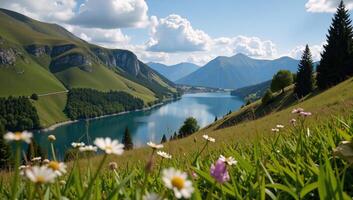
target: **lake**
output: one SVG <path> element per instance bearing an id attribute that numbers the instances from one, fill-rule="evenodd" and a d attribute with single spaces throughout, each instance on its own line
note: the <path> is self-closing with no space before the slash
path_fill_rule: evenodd
<path id="1" fill-rule="evenodd" d="M 242 99 L 232 96 L 228 93 L 198 93 L 196 94 L 184 94 L 179 100 L 173 101 L 146 111 L 140 111 L 134 112 L 102 118 L 82 121 L 61 126 L 53 130 L 46 132 L 42 131 L 35 133 L 35 140 L 41 145 L 43 149 L 49 149 L 47 137 L 50 134 L 55 135 L 57 139 L 55 142 L 56 149 L 61 157 L 72 142 L 81 141 L 87 143 L 93 143 L 94 138 L 99 137 L 109 137 L 118 139 L 121 141 L 125 128 L 128 127 L 131 133 L 133 139 L 134 147 L 139 147 L 144 145 L 149 141 L 160 142 L 164 133 L 169 138 L 173 133 L 179 129 L 185 119 L 191 116 L 196 118 L 201 128 L 213 122 L 216 116 L 220 118 L 226 114 L 231 110 L 236 110 L 244 103 Z"/>

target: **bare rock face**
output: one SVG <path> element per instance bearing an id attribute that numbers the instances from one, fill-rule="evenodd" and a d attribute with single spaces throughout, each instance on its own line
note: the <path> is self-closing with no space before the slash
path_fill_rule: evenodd
<path id="1" fill-rule="evenodd" d="M 131 52 L 126 50 L 113 50 L 113 54 L 116 60 L 116 66 L 118 66 L 130 74 L 135 76 L 136 77 L 140 72 L 140 65 L 139 61 L 134 53 Z"/>
<path id="2" fill-rule="evenodd" d="M 0 65 L 14 65 L 16 61 L 16 51 L 11 48 L 0 48 Z"/>
<path id="3" fill-rule="evenodd" d="M 28 53 L 36 57 L 39 57 L 43 55 L 50 55 L 51 50 L 50 50 L 49 46 L 46 45 L 42 46 L 34 44 L 33 44 L 31 45 L 30 45 L 26 47 L 25 48 Z"/>
<path id="4" fill-rule="evenodd" d="M 99 60 L 104 63 L 103 64 L 109 67 L 117 67 L 116 60 L 114 56 L 108 52 L 103 50 L 103 49 L 98 48 L 94 48 L 92 49 L 91 49 L 94 53 L 99 59 Z"/>
<path id="5" fill-rule="evenodd" d="M 87 71 L 92 71 L 91 67 L 92 65 L 91 61 L 84 56 L 80 54 L 76 53 L 72 53 L 74 54 L 69 54 L 61 57 L 52 61 L 50 65 L 50 70 L 55 73 L 71 67 L 81 66 L 80 67 L 80 69 Z"/>
<path id="6" fill-rule="evenodd" d="M 52 49 L 51 53 L 51 57 L 55 57 L 63 53 L 76 47 L 74 44 L 65 44 L 67 45 L 54 46 Z"/>

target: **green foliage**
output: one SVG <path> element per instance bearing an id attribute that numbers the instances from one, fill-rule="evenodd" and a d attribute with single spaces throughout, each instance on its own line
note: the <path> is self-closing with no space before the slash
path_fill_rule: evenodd
<path id="1" fill-rule="evenodd" d="M 200 128 L 196 119 L 192 117 L 190 117 L 185 120 L 183 125 L 182 126 L 179 130 L 179 136 L 181 137 L 185 137 L 192 134 L 193 133 L 199 130 L 199 128 Z"/>
<path id="2" fill-rule="evenodd" d="M 112 91 L 106 93 L 91 89 L 73 89 L 69 91 L 67 103 L 65 110 L 68 116 L 72 119 L 78 119 L 96 117 L 108 114 L 118 113 L 124 111 L 129 111 L 143 108 L 144 104 L 142 100 L 135 97 L 129 94 L 124 92 L 120 92 Z"/>
<path id="3" fill-rule="evenodd" d="M 262 104 L 267 105 L 273 101 L 274 97 L 274 96 L 271 90 L 268 89 L 264 95 L 261 100 L 262 102 Z"/>
<path id="4" fill-rule="evenodd" d="M 325 44 L 320 63 L 317 68 L 318 75 L 317 76 L 317 83 L 319 88 L 324 89 L 333 86 L 349 77 L 353 75 L 353 34 L 349 12 L 345 7 L 345 6 L 342 0 L 333 18 L 332 23 L 328 32 L 327 37 L 327 44 Z"/>
<path id="5" fill-rule="evenodd" d="M 39 98 L 37 94 L 35 93 L 33 93 L 30 98 L 33 100 L 37 101 Z"/>
<path id="6" fill-rule="evenodd" d="M 295 87 L 294 91 L 297 95 L 300 98 L 310 93 L 314 90 L 314 82 L 313 67 L 313 63 L 311 53 L 308 45 L 306 45 L 306 47 L 304 51 L 299 65 L 296 79 L 295 83 Z"/>
<path id="7" fill-rule="evenodd" d="M 231 91 L 231 95 L 236 96 L 242 98 L 246 100 L 250 99 L 251 101 L 255 101 L 262 98 L 266 91 L 270 88 L 271 82 L 271 80 L 257 84 L 241 88 Z"/>
<path id="8" fill-rule="evenodd" d="M 3 138 L 5 130 L 4 129 L 3 125 L 0 122 L 0 169 L 9 169 L 12 163 L 11 154 L 11 150 L 9 144 L 5 142 L 4 138 Z"/>
<path id="9" fill-rule="evenodd" d="M 291 72 L 287 70 L 279 70 L 274 76 L 271 83 L 271 90 L 275 92 L 282 90 L 282 94 L 284 92 L 284 88 L 292 84 L 293 82 L 293 76 Z"/>
<path id="10" fill-rule="evenodd" d="M 128 128 L 129 127 L 126 127 L 124 133 L 122 140 L 123 145 L 124 143 L 124 148 L 125 150 L 129 150 L 133 149 L 133 144 L 130 132 Z"/>
<path id="11" fill-rule="evenodd" d="M 10 97 L 6 98 L 0 98 L 0 119 L 1 123 L 5 126 L 5 130 L 12 131 L 18 131 L 34 129 L 40 127 L 38 114 L 35 108 L 31 103 L 27 97 Z"/>

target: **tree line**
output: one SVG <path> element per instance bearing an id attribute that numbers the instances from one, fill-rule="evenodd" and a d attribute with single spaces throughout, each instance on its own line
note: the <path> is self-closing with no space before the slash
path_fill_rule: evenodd
<path id="1" fill-rule="evenodd" d="M 94 117 L 126 111 L 134 110 L 143 108 L 144 104 L 142 100 L 131 95 L 125 92 L 115 91 L 106 92 L 102 92 L 92 89 L 81 88 L 79 89 L 73 89 L 69 91 L 65 112 L 70 119 L 82 119 Z"/>
<path id="2" fill-rule="evenodd" d="M 299 64 L 297 73 L 293 75 L 289 70 L 281 70 L 272 78 L 271 89 L 266 92 L 262 99 L 263 104 L 267 104 L 271 102 L 273 98 L 272 92 L 282 90 L 282 94 L 284 92 L 284 88 L 290 85 L 294 82 L 295 85 L 294 92 L 299 99 L 313 92 L 316 86 L 322 90 L 327 89 L 353 76 L 353 32 L 349 13 L 344 4 L 341 0 L 333 19 L 327 35 L 327 40 L 322 53 L 321 54 L 321 59 L 316 69 L 316 75 L 315 73 L 313 61 L 309 46 L 307 44 L 304 50 Z"/>

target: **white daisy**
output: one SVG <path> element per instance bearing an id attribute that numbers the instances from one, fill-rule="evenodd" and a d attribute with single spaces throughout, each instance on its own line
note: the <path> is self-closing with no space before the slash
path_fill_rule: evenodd
<path id="1" fill-rule="evenodd" d="M 277 128 L 272 128 L 271 131 L 274 132 L 278 132 L 281 131 Z"/>
<path id="2" fill-rule="evenodd" d="M 33 162 L 41 161 L 42 158 L 40 157 L 35 157 L 30 160 Z"/>
<path id="3" fill-rule="evenodd" d="M 230 166 L 233 165 L 237 164 L 238 160 L 237 162 L 233 157 L 225 157 L 222 155 L 221 154 L 219 159 Z"/>
<path id="4" fill-rule="evenodd" d="M 157 154 L 163 158 L 167 159 L 171 159 L 173 157 L 171 155 L 163 151 L 157 151 Z"/>
<path id="5" fill-rule="evenodd" d="M 49 135 L 48 138 L 49 141 L 52 142 L 56 140 L 56 139 L 55 135 Z"/>
<path id="6" fill-rule="evenodd" d="M 173 190 L 174 192 L 175 197 L 179 199 L 182 198 L 190 198 L 194 190 L 193 186 L 191 181 L 187 179 L 187 174 L 184 172 L 182 172 L 173 168 L 168 168 L 170 169 L 164 169 L 162 173 L 163 173 L 163 175 L 162 179 L 166 187 Z"/>
<path id="7" fill-rule="evenodd" d="M 48 168 L 45 166 L 35 166 L 28 169 L 26 169 L 24 174 L 28 179 L 34 183 L 38 184 L 53 183 L 56 177 L 56 174 L 52 169 Z"/>
<path id="8" fill-rule="evenodd" d="M 53 171 L 57 176 L 61 176 L 67 172 L 66 169 L 66 165 L 64 163 L 55 161 L 50 161 L 47 165 L 47 167 Z"/>
<path id="9" fill-rule="evenodd" d="M 150 141 L 150 142 L 147 143 L 147 145 L 154 149 L 160 149 L 164 147 L 164 145 L 162 144 L 156 144 Z"/>
<path id="10" fill-rule="evenodd" d="M 33 135 L 31 132 L 24 131 L 22 132 L 18 132 L 12 133 L 14 132 L 9 132 L 4 135 L 4 139 L 8 141 L 23 141 L 29 144 L 30 142 L 31 144 L 31 139 Z"/>
<path id="11" fill-rule="evenodd" d="M 215 139 L 207 135 L 203 135 L 203 138 L 208 141 L 211 142 L 215 142 Z"/>
<path id="12" fill-rule="evenodd" d="M 97 151 L 97 147 L 92 145 L 88 145 L 88 146 L 79 147 L 79 151 L 84 152 L 96 152 Z"/>
<path id="13" fill-rule="evenodd" d="M 277 127 L 275 128 L 284 128 L 284 125 L 279 124 L 275 126 Z"/>
<path id="14" fill-rule="evenodd" d="M 79 148 L 84 146 L 86 145 L 82 142 L 78 143 L 74 142 L 70 144 L 72 145 L 71 146 L 74 148 Z"/>
<path id="15" fill-rule="evenodd" d="M 124 145 L 118 142 L 120 141 L 116 140 L 111 140 L 111 138 L 96 138 L 94 142 L 95 145 L 102 150 L 105 151 L 106 154 L 112 154 L 121 155 L 123 152 Z"/>

